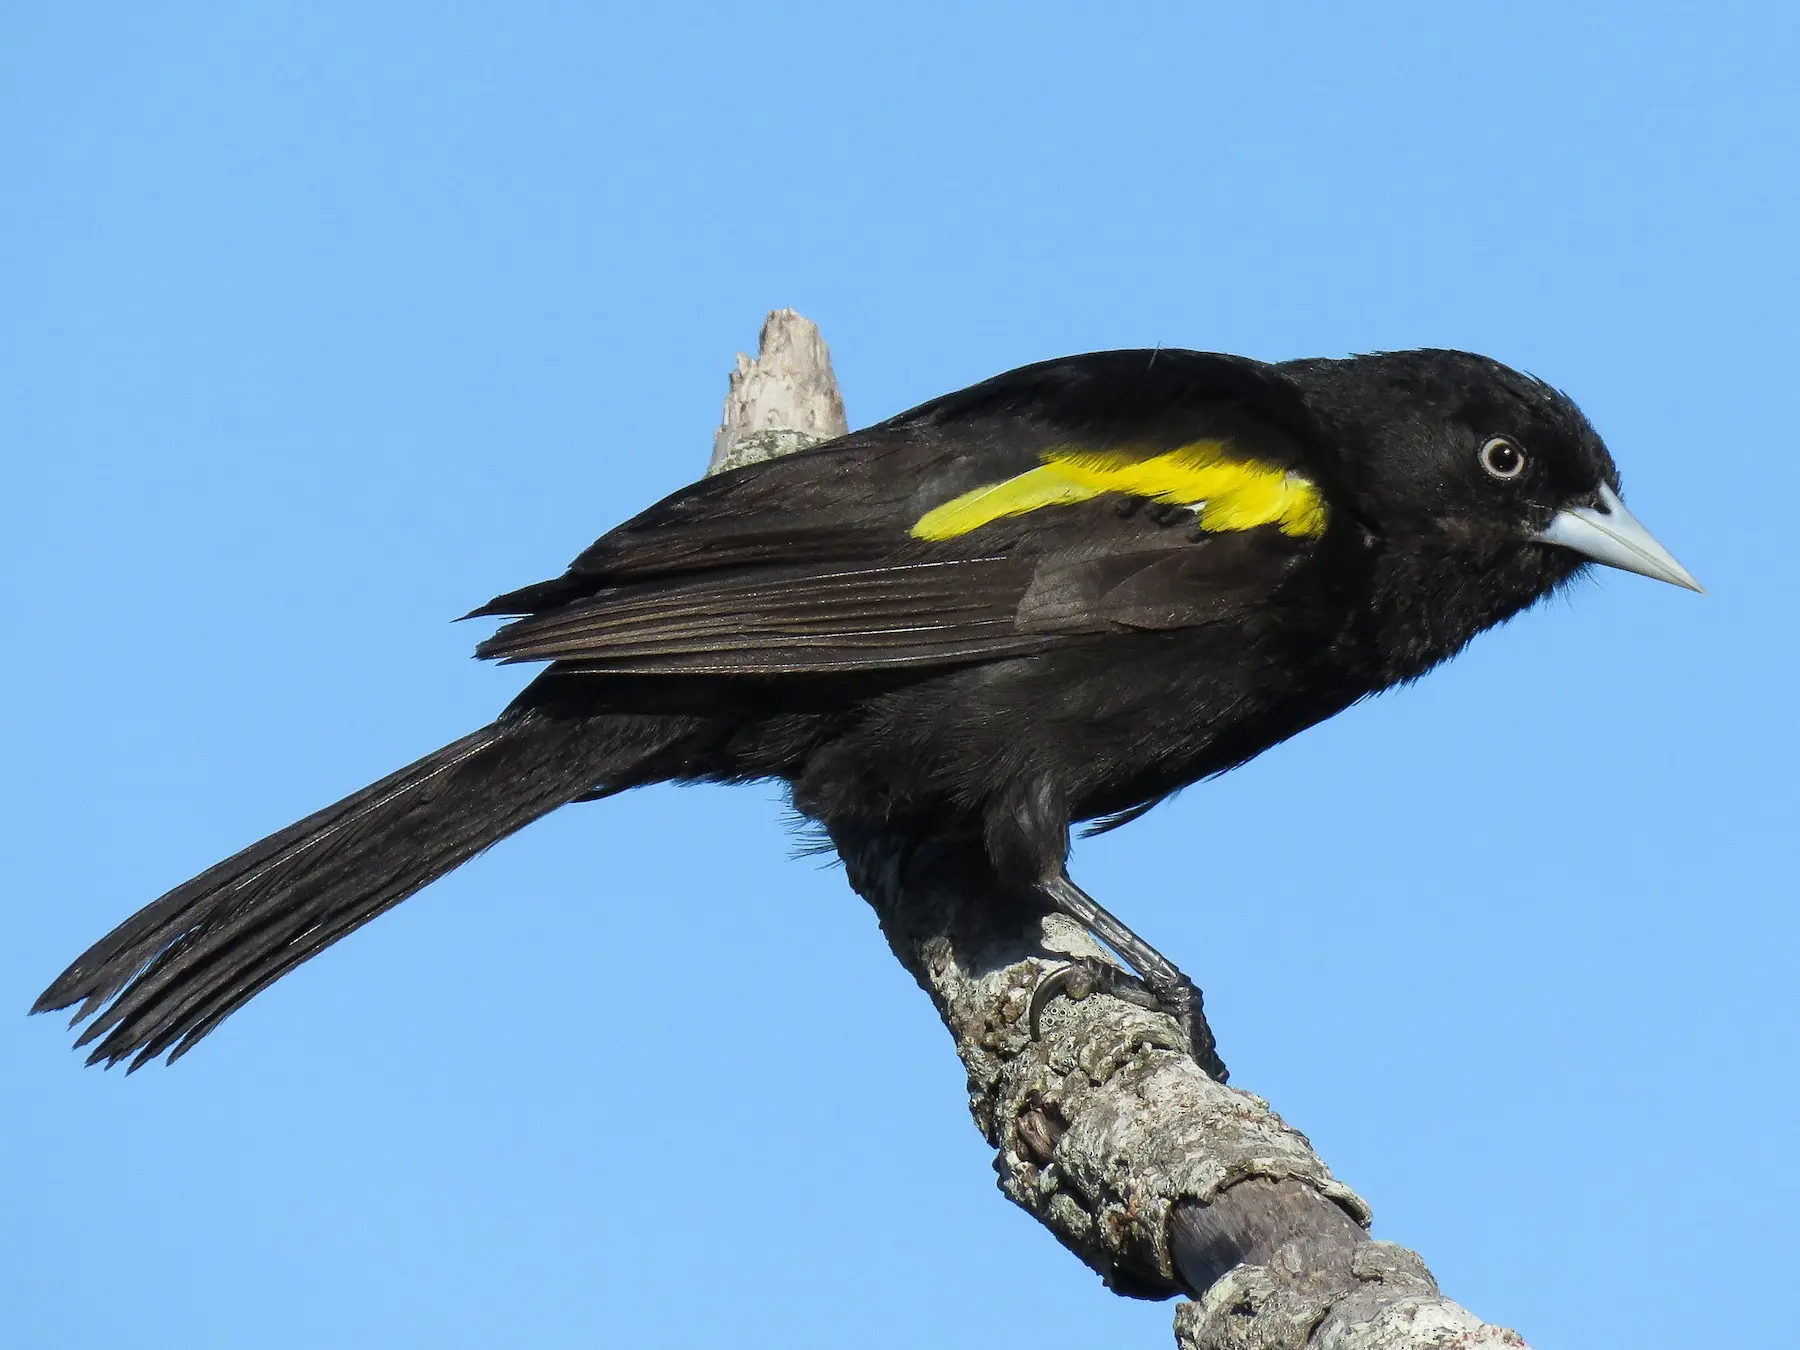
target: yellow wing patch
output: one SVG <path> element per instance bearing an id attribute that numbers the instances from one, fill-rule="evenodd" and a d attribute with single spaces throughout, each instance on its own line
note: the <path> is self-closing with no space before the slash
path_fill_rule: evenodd
<path id="1" fill-rule="evenodd" d="M 1195 508 L 1199 525 L 1207 531 L 1237 531 L 1273 524 L 1292 537 L 1316 537 L 1325 531 L 1328 510 L 1315 484 L 1302 476 L 1252 460 L 1231 458 L 1222 441 L 1201 441 L 1147 457 L 1116 451 L 1096 451 L 1061 447 L 1044 452 L 1042 466 L 1005 481 L 965 493 L 923 515 L 910 530 L 914 537 L 935 541 L 957 537 L 1000 518 L 1022 514 L 1047 506 L 1075 504 L 1113 491 Z"/>

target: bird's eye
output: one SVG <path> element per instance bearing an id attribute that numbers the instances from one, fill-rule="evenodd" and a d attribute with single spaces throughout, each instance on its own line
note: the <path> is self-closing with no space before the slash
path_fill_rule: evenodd
<path id="1" fill-rule="evenodd" d="M 1479 453 L 1480 462 L 1485 471 L 1497 479 L 1506 480 L 1517 478 L 1524 470 L 1527 462 L 1524 452 L 1509 438 L 1496 437 L 1485 442 Z"/>

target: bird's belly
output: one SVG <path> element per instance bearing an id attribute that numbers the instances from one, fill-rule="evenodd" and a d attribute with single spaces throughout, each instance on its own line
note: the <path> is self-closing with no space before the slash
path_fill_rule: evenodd
<path id="1" fill-rule="evenodd" d="M 954 671 L 870 701 L 793 779 L 797 807 L 824 820 L 846 815 L 954 826 L 979 822 L 1026 784 L 1058 801 L 1066 820 L 1080 820 L 1125 811 L 1234 766 L 1352 703 L 1366 690 L 1347 686 L 1342 670 L 1237 632 L 1123 635 L 1040 655 Z"/>
<path id="2" fill-rule="evenodd" d="M 1342 711 L 1362 695 L 1339 688 L 1269 690 L 1202 724 L 1173 728 L 1155 752 L 1134 765 L 1126 756 L 1097 759 L 1096 768 L 1121 767 L 1126 772 L 1098 772 L 1086 778 L 1071 804 L 1071 820 L 1084 821 L 1137 813 L 1190 785 L 1236 767 L 1294 735 Z"/>

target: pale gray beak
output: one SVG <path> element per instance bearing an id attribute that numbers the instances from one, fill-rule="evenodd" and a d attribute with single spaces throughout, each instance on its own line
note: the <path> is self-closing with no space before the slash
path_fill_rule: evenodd
<path id="1" fill-rule="evenodd" d="M 1573 507 L 1560 510 L 1545 528 L 1531 536 L 1534 541 L 1565 547 L 1601 563 L 1704 593 L 1696 579 L 1669 553 L 1627 509 L 1615 491 L 1603 484 L 1599 489 L 1597 507 Z"/>

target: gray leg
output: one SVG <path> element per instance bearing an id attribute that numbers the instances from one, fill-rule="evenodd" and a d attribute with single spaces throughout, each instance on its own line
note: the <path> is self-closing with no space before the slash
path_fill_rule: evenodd
<path id="1" fill-rule="evenodd" d="M 1099 991 L 1145 1007 L 1155 1008 L 1173 1014 L 1183 1031 L 1197 1065 L 1217 1082 L 1227 1082 L 1228 1070 L 1218 1055 L 1214 1036 L 1204 1016 L 1201 992 L 1187 976 L 1062 873 L 1039 884 L 1038 889 L 1057 911 L 1077 922 L 1125 959 L 1142 978 L 1133 977 L 1107 962 L 1086 958 L 1078 959 L 1047 976 L 1034 992 L 1027 1015 L 1031 1034 L 1036 1039 L 1042 1010 L 1058 994 L 1078 999 Z"/>

